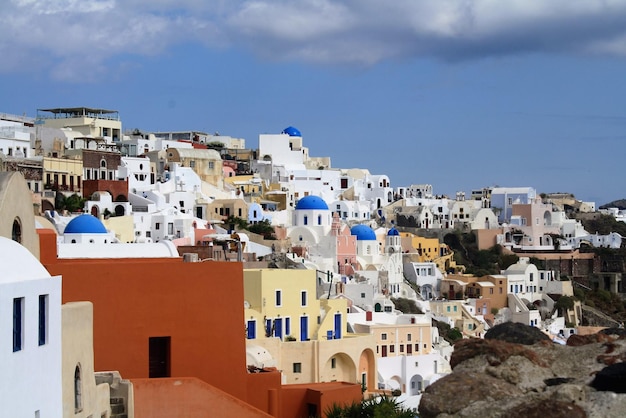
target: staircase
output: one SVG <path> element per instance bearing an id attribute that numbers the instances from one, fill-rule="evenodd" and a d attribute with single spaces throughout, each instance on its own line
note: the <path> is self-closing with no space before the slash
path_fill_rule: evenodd
<path id="1" fill-rule="evenodd" d="M 110 399 L 111 413 L 110 418 L 128 418 L 128 415 L 126 411 L 125 399 L 117 397 L 111 397 Z"/>

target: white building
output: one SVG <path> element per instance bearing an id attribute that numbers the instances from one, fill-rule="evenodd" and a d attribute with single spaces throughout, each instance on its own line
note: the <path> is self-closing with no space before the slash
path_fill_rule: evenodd
<path id="1" fill-rule="evenodd" d="M 27 158 L 32 156 L 31 145 L 31 135 L 33 131 L 32 124 L 32 120 L 17 116 L 10 116 L 4 114 L 0 116 L 0 152 L 6 156 L 10 157 Z"/>
<path id="2" fill-rule="evenodd" d="M 2 266 L 2 273 L 0 277 L 0 330 L 2 343 L 0 358 L 0 369 L 3 373 L 0 385 L 0 392 L 5 400 L 1 415 L 9 417 L 59 417 L 63 415 L 62 397 L 61 284 L 61 276 L 52 277 L 33 255 L 21 245 L 4 237 L 0 237 L 0 262 Z"/>

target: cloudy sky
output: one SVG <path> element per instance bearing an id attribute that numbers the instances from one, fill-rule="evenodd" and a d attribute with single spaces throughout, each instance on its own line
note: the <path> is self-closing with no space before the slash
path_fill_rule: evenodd
<path id="1" fill-rule="evenodd" d="M 278 133 L 291 124 L 300 130 L 312 156 L 330 156 L 334 167 L 363 167 L 375 174 L 389 174 L 393 186 L 430 183 L 438 195 L 488 186 L 533 186 L 540 192 L 573 192 L 578 198 L 603 204 L 626 195 L 626 0 L 255 0 L 0 0 L 0 113 L 35 115 L 38 108 L 84 106 L 119 110 L 125 129 L 158 130 L 198 130 L 245 138 L 249 147 L 257 147 L 260 133 Z"/>

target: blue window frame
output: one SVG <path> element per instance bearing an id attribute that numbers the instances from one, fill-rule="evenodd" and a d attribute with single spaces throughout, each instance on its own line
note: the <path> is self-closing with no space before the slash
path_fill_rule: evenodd
<path id="1" fill-rule="evenodd" d="M 21 351 L 23 347 L 23 317 L 24 297 L 20 298 L 14 298 L 13 303 L 13 352 Z"/>
<path id="2" fill-rule="evenodd" d="M 39 295 L 39 307 L 38 318 L 39 322 L 38 331 L 38 342 L 39 346 L 45 345 L 47 343 L 48 333 L 48 328 L 47 324 L 48 318 L 48 295 Z"/>

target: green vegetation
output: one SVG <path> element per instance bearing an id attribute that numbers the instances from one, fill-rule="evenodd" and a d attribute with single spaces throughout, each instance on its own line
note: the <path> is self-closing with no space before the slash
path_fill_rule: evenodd
<path id="1" fill-rule="evenodd" d="M 266 220 L 261 221 L 254 224 L 250 224 L 245 220 L 241 218 L 237 217 L 231 215 L 224 221 L 227 227 L 231 227 L 234 229 L 243 230 L 247 230 L 253 233 L 261 235 L 268 240 L 275 240 L 274 229 L 270 222 Z"/>
<path id="2" fill-rule="evenodd" d="M 400 311 L 405 314 L 421 314 L 423 313 L 419 307 L 417 306 L 415 301 L 411 299 L 401 298 L 391 298 L 391 300 L 394 304 L 396 309 Z"/>
<path id="3" fill-rule="evenodd" d="M 437 321 L 433 321 L 435 326 L 438 328 L 439 334 L 442 337 L 451 344 L 463 338 L 462 334 L 457 328 L 453 328 L 448 324 L 443 322 Z"/>
<path id="4" fill-rule="evenodd" d="M 217 141 L 213 141 L 206 144 L 207 146 L 207 148 L 219 150 L 223 149 L 225 146 L 225 144 L 221 142 Z"/>
<path id="5" fill-rule="evenodd" d="M 73 213 L 83 209 L 85 203 L 87 199 L 80 197 L 77 193 L 70 196 L 66 196 L 57 191 L 55 199 L 55 208 L 58 210 L 66 210 Z"/>
<path id="6" fill-rule="evenodd" d="M 574 299 L 582 302 L 588 306 L 599 310 L 617 321 L 624 322 L 626 321 L 626 307 L 624 302 L 619 295 L 602 289 L 592 290 L 586 290 L 578 288 L 574 288 Z"/>
<path id="7" fill-rule="evenodd" d="M 563 312 L 574 308 L 574 298 L 569 296 L 562 296 L 556 301 L 555 306 L 555 307 L 563 316 Z"/>
<path id="8" fill-rule="evenodd" d="M 626 223 L 616 220 L 613 216 L 609 215 L 600 215 L 591 219 L 582 219 L 583 226 L 589 233 L 593 234 L 597 233 L 601 235 L 606 235 L 612 232 L 616 232 L 623 236 L 626 236 Z"/>
<path id="9" fill-rule="evenodd" d="M 410 418 L 415 416 L 414 412 L 403 408 L 394 398 L 387 396 L 383 396 L 378 398 L 372 398 L 364 400 L 359 403 L 354 403 L 344 406 L 334 405 L 324 412 L 327 418 Z"/>
<path id="10" fill-rule="evenodd" d="M 477 244 L 475 235 L 472 233 L 465 233 L 455 232 L 444 235 L 444 241 L 451 249 L 455 251 L 454 258 L 457 264 L 461 264 L 467 267 L 465 272 L 477 276 L 481 276 L 499 273 L 518 261 L 519 257 L 514 254 L 506 253 L 499 244 L 487 250 L 479 250 Z"/>

